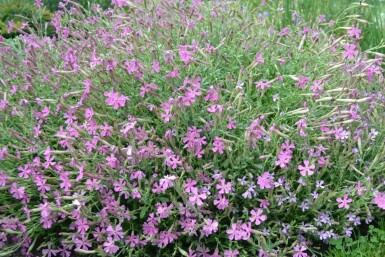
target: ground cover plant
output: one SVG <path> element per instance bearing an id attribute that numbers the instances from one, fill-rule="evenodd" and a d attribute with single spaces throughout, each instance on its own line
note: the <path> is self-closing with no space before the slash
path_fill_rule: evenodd
<path id="1" fill-rule="evenodd" d="M 71 256 L 76 253 L 103 256 L 285 256 L 302 257 L 320 253 L 319 246 L 332 240 L 351 237 L 355 228 L 378 219 L 385 210 L 384 157 L 384 109 L 382 55 L 374 49 L 361 51 L 358 43 L 361 38 L 360 21 L 356 16 L 346 16 L 334 21 L 321 17 L 314 24 L 300 23 L 295 26 L 277 28 L 265 18 L 265 10 L 278 17 L 284 13 L 265 1 L 256 9 L 250 9 L 236 2 L 168 1 L 134 1 L 112 0 L 113 8 L 104 11 L 94 5 L 89 11 L 73 1 L 64 1 L 52 22 L 57 34 L 55 38 L 26 34 L 15 40 L 0 42 L 1 91 L 0 106 L 0 256 L 7 256 L 19 249 L 24 256 Z M 365 8 L 356 2 L 350 8 Z M 341 35 L 326 32 L 332 30 Z"/>
<path id="2" fill-rule="evenodd" d="M 329 242 L 332 246 L 328 252 L 327 256 L 334 257 L 358 257 L 369 256 L 378 257 L 383 256 L 385 245 L 385 224 L 383 219 L 379 221 L 378 228 L 373 225 L 369 225 L 368 232 L 366 236 L 360 235 L 353 240 L 352 238 L 342 238 L 334 239 Z"/>

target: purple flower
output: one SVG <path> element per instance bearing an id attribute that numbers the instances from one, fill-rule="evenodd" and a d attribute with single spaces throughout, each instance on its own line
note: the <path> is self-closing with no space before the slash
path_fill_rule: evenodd
<path id="1" fill-rule="evenodd" d="M 119 246 L 118 248 L 114 243 L 114 241 L 111 237 L 107 237 L 107 242 L 105 242 L 103 243 L 104 251 L 109 254 L 113 254 L 115 253 L 119 250 Z"/>

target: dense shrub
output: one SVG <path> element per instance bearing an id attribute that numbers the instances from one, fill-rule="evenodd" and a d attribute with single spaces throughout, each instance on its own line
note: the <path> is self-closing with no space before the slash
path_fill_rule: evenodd
<path id="1" fill-rule="evenodd" d="M 310 28 L 305 23 L 277 29 L 267 21 L 264 12 L 279 16 L 283 12 L 266 4 L 257 9 L 248 9 L 235 2 L 169 1 L 134 1 L 113 0 L 114 9 L 103 11 L 95 6 L 88 11 L 72 1 L 62 8 L 53 19 L 58 38 L 23 35 L 11 44 L 2 41 L 1 46 L 0 150 L 0 251 L 4 256 L 20 248 L 24 256 L 41 249 L 43 256 L 70 256 L 75 252 L 99 255 L 156 256 L 308 256 L 317 251 L 315 244 L 342 237 L 350 237 L 354 228 L 377 218 L 385 210 L 384 159 L 384 110 L 382 56 L 372 51 L 361 52 L 357 43 L 361 36 L 358 22 L 354 16 L 334 21 L 319 20 Z M 324 32 L 330 29 L 345 33 L 337 38 Z M 369 53 L 376 58 L 366 58 Z"/>

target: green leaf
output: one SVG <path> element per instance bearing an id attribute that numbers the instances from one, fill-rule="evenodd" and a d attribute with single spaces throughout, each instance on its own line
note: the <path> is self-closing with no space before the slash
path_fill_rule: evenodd
<path id="1" fill-rule="evenodd" d="M 184 256 L 188 257 L 189 256 L 187 252 L 179 247 L 178 246 L 178 251 Z"/>
<path id="2" fill-rule="evenodd" d="M 146 214 L 147 208 L 143 208 L 140 213 L 140 219 L 144 218 L 144 217 Z"/>
<path id="3" fill-rule="evenodd" d="M 341 244 L 341 240 L 339 239 L 331 239 L 329 242 L 329 244 L 334 245 Z"/>
<path id="4" fill-rule="evenodd" d="M 159 197 L 158 199 L 163 202 L 169 202 L 169 199 L 164 197 Z"/>

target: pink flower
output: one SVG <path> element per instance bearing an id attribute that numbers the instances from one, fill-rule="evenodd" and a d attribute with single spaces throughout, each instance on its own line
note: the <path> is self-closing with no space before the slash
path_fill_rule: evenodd
<path id="1" fill-rule="evenodd" d="M 231 225 L 231 229 L 227 230 L 226 229 L 226 233 L 229 235 L 229 239 L 232 240 L 239 240 L 241 238 L 240 231 L 238 229 L 237 224 L 232 223 L 234 224 Z"/>
<path id="2" fill-rule="evenodd" d="M 128 100 L 129 100 L 126 96 L 122 95 L 120 95 L 120 97 L 118 92 L 114 92 L 114 90 L 113 88 L 111 92 L 104 92 L 104 96 L 108 97 L 107 98 L 105 102 L 109 105 L 114 107 L 114 109 L 118 109 L 119 107 L 123 107 L 125 104 L 127 99 Z"/>
<path id="3" fill-rule="evenodd" d="M 107 240 L 108 242 L 103 243 L 104 249 L 106 253 L 112 254 L 116 253 L 119 249 L 120 248 L 115 245 L 114 246 L 114 241 L 111 237 L 107 237 Z"/>
<path id="4" fill-rule="evenodd" d="M 355 189 L 357 190 L 357 194 L 358 196 L 362 196 L 363 192 L 366 191 L 366 187 L 361 187 L 361 183 L 362 182 L 358 181 L 356 186 Z"/>
<path id="5" fill-rule="evenodd" d="M 251 210 L 250 214 L 251 212 L 252 217 L 249 218 L 250 221 L 256 223 L 254 224 L 259 225 L 268 218 L 267 217 L 266 215 L 262 215 L 263 211 L 262 209 L 258 209 L 257 211 L 253 210 Z"/>
<path id="6" fill-rule="evenodd" d="M 218 199 L 217 199 L 213 201 L 214 203 L 214 205 L 216 205 L 218 209 L 223 210 L 229 205 L 229 201 L 227 199 L 224 195 L 220 195 L 219 194 Z"/>
<path id="7" fill-rule="evenodd" d="M 195 185 L 197 184 L 196 180 L 195 180 L 188 178 L 186 181 L 186 185 L 185 183 L 184 188 L 185 192 L 189 193 L 193 191 L 195 189 L 196 189 Z"/>
<path id="8" fill-rule="evenodd" d="M 153 62 L 153 66 L 152 67 L 154 71 L 158 73 L 159 71 L 160 73 L 160 63 L 158 61 L 154 60 Z"/>
<path id="9" fill-rule="evenodd" d="M 194 56 L 193 58 L 194 52 L 188 51 L 188 46 L 178 46 L 179 50 L 179 54 L 181 59 L 184 63 L 186 65 L 190 62 L 194 60 Z"/>
<path id="10" fill-rule="evenodd" d="M 289 27 L 286 27 L 282 29 L 281 32 L 281 36 L 285 36 L 289 34 L 290 34 L 290 30 Z"/>
<path id="11" fill-rule="evenodd" d="M 122 231 L 123 229 L 120 224 L 118 224 L 115 229 L 111 226 L 111 225 L 107 227 L 106 231 L 109 237 L 114 238 L 114 241 L 118 241 L 124 237 L 125 233 Z"/>
<path id="12" fill-rule="evenodd" d="M 271 86 L 268 81 L 264 80 L 260 80 L 260 81 L 254 83 L 257 89 L 264 90 L 266 88 L 270 88 Z"/>
<path id="13" fill-rule="evenodd" d="M 77 229 L 80 234 L 84 234 L 89 228 L 88 224 L 87 223 L 87 219 L 85 218 L 83 218 L 78 220 L 74 223 L 77 225 Z"/>
<path id="14" fill-rule="evenodd" d="M 305 160 L 304 163 L 305 166 L 299 165 L 298 166 L 299 171 L 300 169 L 300 174 L 303 176 L 310 175 L 314 174 L 315 164 L 311 164 L 309 167 L 309 160 Z"/>
<path id="15" fill-rule="evenodd" d="M 356 28 L 354 27 L 356 26 L 352 25 L 351 29 L 348 30 L 348 35 L 349 33 L 350 37 L 355 37 L 357 39 L 361 38 L 360 37 L 361 29 Z"/>
<path id="16" fill-rule="evenodd" d="M 343 56 L 349 59 L 350 60 L 354 58 L 354 56 L 358 55 L 359 51 L 358 50 L 354 50 L 356 47 L 356 45 L 352 44 L 348 44 L 344 46 L 345 52 L 344 51 Z"/>
<path id="17" fill-rule="evenodd" d="M 198 189 L 196 188 L 195 187 L 192 191 L 192 196 L 189 197 L 189 201 L 192 205 L 197 204 L 198 206 L 202 206 L 203 205 L 203 201 L 201 200 L 205 200 L 207 198 L 207 194 L 203 193 L 198 193 Z"/>
<path id="18" fill-rule="evenodd" d="M 235 123 L 236 121 L 237 120 L 233 120 L 232 117 L 228 116 L 228 122 L 229 122 L 227 126 L 227 128 L 231 130 L 231 129 L 235 129 L 236 127 Z"/>
<path id="19" fill-rule="evenodd" d="M 297 86 L 295 87 L 302 87 L 300 88 L 304 89 L 306 88 L 306 84 L 310 81 L 310 78 L 308 77 L 299 77 L 298 80 L 295 85 Z"/>
<path id="20" fill-rule="evenodd" d="M 224 256 L 227 257 L 237 257 L 239 253 L 239 252 L 237 249 L 233 251 L 231 250 L 225 250 L 224 252 Z"/>
<path id="21" fill-rule="evenodd" d="M 207 110 L 208 112 L 213 113 L 217 112 L 222 113 L 223 109 L 223 106 L 221 105 L 217 105 L 213 104 L 211 105 L 207 108 Z"/>
<path id="22" fill-rule="evenodd" d="M 263 64 L 264 62 L 263 55 L 260 53 L 256 53 L 256 55 L 255 59 L 258 64 Z"/>
<path id="23" fill-rule="evenodd" d="M 163 193 L 164 192 L 170 187 L 173 187 L 174 185 L 173 181 L 176 179 L 176 176 L 172 176 L 166 175 L 164 178 L 160 179 L 159 184 L 159 185 L 162 189 Z"/>
<path id="24" fill-rule="evenodd" d="M 374 203 L 378 205 L 379 208 L 384 209 L 385 209 L 385 193 L 378 192 L 376 196 L 373 200 Z"/>
<path id="25" fill-rule="evenodd" d="M 265 188 L 269 189 L 273 187 L 274 181 L 274 179 L 272 175 L 268 172 L 265 172 L 262 174 L 263 175 L 258 177 L 257 183 L 260 187 L 260 189 L 264 189 Z"/>
<path id="26" fill-rule="evenodd" d="M 217 193 L 222 194 L 229 194 L 231 192 L 232 188 L 232 184 L 233 183 L 229 182 L 226 183 L 225 179 L 221 179 L 219 184 L 216 185 L 216 189 L 221 190 Z"/>
<path id="27" fill-rule="evenodd" d="M 172 155 L 168 157 L 165 162 L 167 166 L 173 168 L 171 169 L 176 169 L 178 165 L 181 165 L 182 163 L 182 161 L 181 161 L 179 156 L 175 155 Z"/>
<path id="28" fill-rule="evenodd" d="M 278 159 L 275 163 L 276 166 L 280 166 L 282 168 L 286 168 L 289 163 L 292 157 L 292 152 L 289 150 L 283 151 L 281 150 L 279 154 Z"/>
<path id="29" fill-rule="evenodd" d="M 202 230 L 203 234 L 207 237 L 214 232 L 217 232 L 218 230 L 218 222 L 215 220 L 208 219 L 204 221 L 206 222 L 205 223 L 202 227 Z"/>
<path id="30" fill-rule="evenodd" d="M 224 145 L 220 138 L 216 136 L 215 138 L 214 136 L 214 141 L 213 146 L 215 146 L 211 149 L 215 154 L 215 152 L 219 152 L 219 154 L 223 154 L 225 149 Z"/>
<path id="31" fill-rule="evenodd" d="M 348 202 L 349 203 L 353 201 L 353 200 L 348 198 L 348 195 L 346 194 L 344 194 L 344 198 L 343 199 L 339 198 L 336 199 L 336 201 L 340 203 L 338 206 L 340 208 L 350 209 L 349 208 Z"/>

